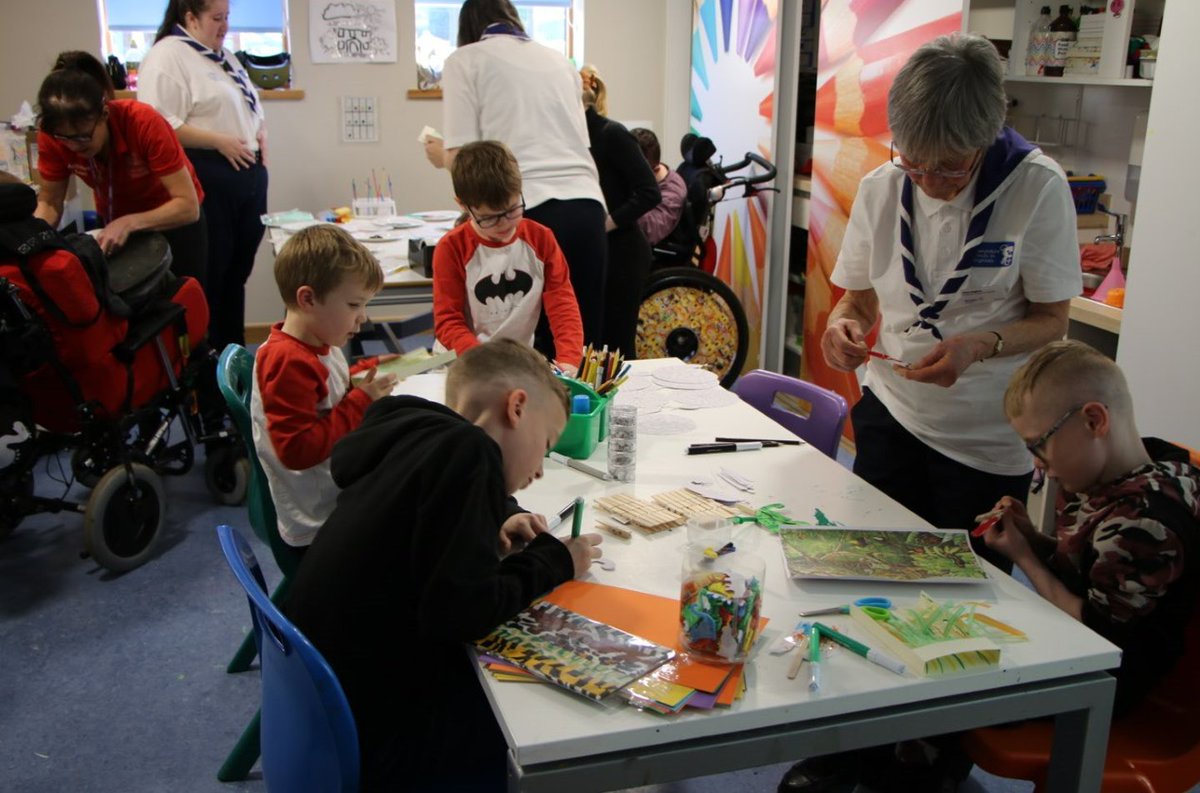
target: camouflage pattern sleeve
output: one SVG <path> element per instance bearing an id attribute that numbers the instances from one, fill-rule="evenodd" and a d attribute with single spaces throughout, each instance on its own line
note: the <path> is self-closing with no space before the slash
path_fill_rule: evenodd
<path id="1" fill-rule="evenodd" d="M 1161 522 L 1139 510 L 1137 504 L 1129 504 L 1126 509 L 1114 508 L 1096 528 L 1091 538 L 1096 560 L 1090 570 L 1087 600 L 1099 613 L 1107 614 L 1114 623 L 1128 623 L 1145 617 L 1152 612 L 1169 587 L 1183 572 L 1183 546 L 1177 534 Z"/>

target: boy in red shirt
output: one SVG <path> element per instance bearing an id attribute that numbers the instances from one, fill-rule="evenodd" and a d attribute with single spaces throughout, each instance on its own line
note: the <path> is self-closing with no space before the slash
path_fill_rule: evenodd
<path id="1" fill-rule="evenodd" d="M 251 405 L 254 443 L 270 486 L 282 538 L 292 547 L 306 547 L 333 510 L 338 491 L 330 475 L 329 460 L 334 443 L 359 425 L 369 404 L 392 391 L 395 375 L 375 376 L 376 359 L 363 360 L 351 370 L 341 350 L 366 320 L 366 304 L 382 285 L 384 273 L 370 252 L 343 230 L 328 224 L 301 229 L 284 244 L 275 261 L 275 278 L 286 308 L 284 321 L 273 326 L 269 337 L 257 351 Z M 351 374 L 368 372 L 357 385 L 351 384 Z"/>
<path id="2" fill-rule="evenodd" d="M 554 337 L 556 365 L 572 375 L 582 355 L 583 335 L 581 317 L 565 259 L 550 229 L 525 218 L 521 176 L 516 159 L 501 142 L 481 141 L 461 146 L 450 168 L 457 203 L 470 217 L 469 223 L 463 223 L 440 239 L 434 252 L 433 281 L 435 336 L 442 345 L 461 353 L 491 338 L 510 338 L 530 345 L 543 307 Z"/>

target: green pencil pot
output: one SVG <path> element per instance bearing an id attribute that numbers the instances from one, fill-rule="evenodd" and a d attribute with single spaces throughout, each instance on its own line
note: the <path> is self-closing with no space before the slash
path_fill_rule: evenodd
<path id="1" fill-rule="evenodd" d="M 560 379 L 567 387 L 571 397 L 580 394 L 588 396 L 591 408 L 588 413 L 574 413 L 569 416 L 562 433 L 553 451 L 575 459 L 586 459 L 591 456 L 599 442 L 607 437 L 610 396 L 600 396 L 589 386 L 571 378 L 561 377 Z"/>

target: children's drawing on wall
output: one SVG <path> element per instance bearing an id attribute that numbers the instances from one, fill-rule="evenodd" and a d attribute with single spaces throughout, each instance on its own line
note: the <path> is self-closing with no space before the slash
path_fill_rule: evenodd
<path id="1" fill-rule="evenodd" d="M 355 0 L 351 2 L 324 2 L 319 0 L 310 4 L 310 49 L 314 63 L 396 62 L 396 32 L 395 5 L 393 0 Z"/>

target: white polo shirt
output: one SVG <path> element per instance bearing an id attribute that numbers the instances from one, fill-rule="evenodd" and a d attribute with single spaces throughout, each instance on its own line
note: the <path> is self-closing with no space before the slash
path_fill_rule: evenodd
<path id="1" fill-rule="evenodd" d="M 538 43 L 508 35 L 496 35 L 457 49 L 445 61 L 442 78 L 445 146 L 449 150 L 479 140 L 496 140 L 505 144 L 515 155 L 521 172 L 526 205 L 531 208 L 551 199 L 593 199 L 605 205 L 595 164 L 591 156 L 582 100 L 582 81 L 576 69 L 563 55 Z"/>
<path id="2" fill-rule="evenodd" d="M 1011 243 L 1012 258 L 996 257 L 997 266 L 971 267 L 967 281 L 935 323 L 944 338 L 1001 327 L 1024 317 L 1030 304 L 1065 301 L 1081 293 L 1081 272 L 1074 206 L 1063 170 L 1051 159 L 1040 152 L 1021 163 L 997 200 L 981 245 Z M 1030 471 L 1031 457 L 1003 414 L 1002 399 L 1010 377 L 1029 355 L 1017 355 L 986 360 L 970 365 L 951 388 L 907 380 L 894 374 L 889 363 L 869 358 L 865 383 L 901 425 L 930 447 L 963 464 L 992 474 L 1017 475 Z M 884 163 L 862 179 L 831 280 L 849 291 L 873 289 L 878 297 L 881 319 L 877 349 L 911 363 L 926 355 L 938 342 L 929 331 L 908 332 L 918 313 L 906 286 L 900 252 L 899 213 L 904 174 L 890 163 Z M 913 228 L 916 271 L 930 300 L 936 295 L 958 263 L 973 205 L 974 181 L 950 202 L 932 199 L 914 184 Z"/>
<path id="3" fill-rule="evenodd" d="M 224 49 L 225 57 L 232 67 L 243 75 L 249 90 L 256 92 L 257 112 L 251 111 L 239 87 L 220 65 L 201 54 L 176 36 L 168 36 L 153 45 L 140 65 L 138 75 L 138 99 L 155 107 L 175 129 L 186 123 L 198 129 L 232 135 L 243 141 L 250 150 L 258 151 L 257 135 L 264 122 L 262 101 L 237 58 L 228 49 Z"/>

